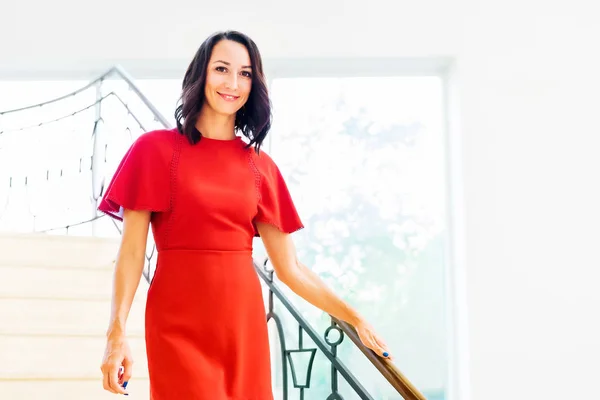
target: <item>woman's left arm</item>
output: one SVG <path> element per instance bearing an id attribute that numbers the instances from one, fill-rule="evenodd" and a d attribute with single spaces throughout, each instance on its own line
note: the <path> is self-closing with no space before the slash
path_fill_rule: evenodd
<path id="1" fill-rule="evenodd" d="M 368 347 L 380 356 L 391 359 L 387 347 L 381 338 L 375 333 L 373 329 L 359 313 L 340 298 L 322 281 L 320 277 L 298 260 L 294 243 L 290 234 L 284 233 L 274 226 L 270 224 L 258 222 L 257 227 L 272 265 L 279 279 L 297 294 L 318 308 L 340 320 L 346 321 L 355 327 L 364 345 Z"/>

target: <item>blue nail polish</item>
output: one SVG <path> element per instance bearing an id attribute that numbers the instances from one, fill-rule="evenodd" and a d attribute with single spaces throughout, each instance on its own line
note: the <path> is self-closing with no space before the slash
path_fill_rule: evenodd
<path id="1" fill-rule="evenodd" d="M 128 381 L 125 381 L 123 384 L 123 388 L 126 388 L 128 384 Z"/>
<path id="2" fill-rule="evenodd" d="M 384 352 L 383 355 L 384 357 L 388 357 L 389 355 L 389 353 L 388 352 Z"/>

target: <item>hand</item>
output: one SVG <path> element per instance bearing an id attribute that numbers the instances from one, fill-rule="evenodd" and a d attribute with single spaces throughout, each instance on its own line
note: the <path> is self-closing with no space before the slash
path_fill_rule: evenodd
<path id="1" fill-rule="evenodd" d="M 128 395 L 125 389 L 132 374 L 133 361 L 128 343 L 124 335 L 119 335 L 116 337 L 110 337 L 107 341 L 105 352 L 102 363 L 101 368 L 103 375 L 103 388 L 111 393 Z"/>
<path id="2" fill-rule="evenodd" d="M 386 359 L 393 360 L 393 359 L 389 354 L 388 346 L 385 343 L 374 331 L 373 327 L 366 322 L 365 321 L 361 321 L 354 326 L 362 342 L 365 346 L 369 348 L 381 357 Z"/>

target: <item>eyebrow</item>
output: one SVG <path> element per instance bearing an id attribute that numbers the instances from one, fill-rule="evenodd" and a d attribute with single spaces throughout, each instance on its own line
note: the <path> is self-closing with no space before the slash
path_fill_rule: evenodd
<path id="1" fill-rule="evenodd" d="M 230 63 L 222 60 L 217 60 L 214 62 L 212 63 L 219 63 L 219 62 L 229 66 L 231 65 Z M 242 66 L 243 69 L 252 69 L 252 67 L 250 66 Z"/>

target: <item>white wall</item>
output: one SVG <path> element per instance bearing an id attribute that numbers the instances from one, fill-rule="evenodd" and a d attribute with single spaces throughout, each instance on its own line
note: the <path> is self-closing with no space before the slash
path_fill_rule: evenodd
<path id="1" fill-rule="evenodd" d="M 17 1 L 2 5 L 0 17 L 0 77 L 25 77 L 55 71 L 86 71 L 91 66 L 100 70 L 118 61 L 139 74 L 167 67 L 181 72 L 208 32 L 232 27 L 249 33 L 259 45 L 267 61 L 284 58 L 355 57 L 453 57 L 451 107 L 461 107 L 451 117 L 452 143 L 462 154 L 457 179 L 464 184 L 464 208 L 455 225 L 464 234 L 463 253 L 456 254 L 466 278 L 466 309 L 469 319 L 465 331 L 458 331 L 468 344 L 467 370 L 471 382 L 461 389 L 460 400 L 470 400 L 600 398 L 597 382 L 600 371 L 600 319 L 597 307 L 600 302 L 600 252 L 596 251 L 600 218 L 598 179 L 600 138 L 600 75 L 598 7 L 591 0 L 566 2 L 548 1 L 382 1 L 305 1 L 300 4 L 278 1 L 185 2 L 177 0 L 154 7 L 138 0 L 118 5 L 115 0 L 94 4 L 71 0 L 43 2 Z"/>

